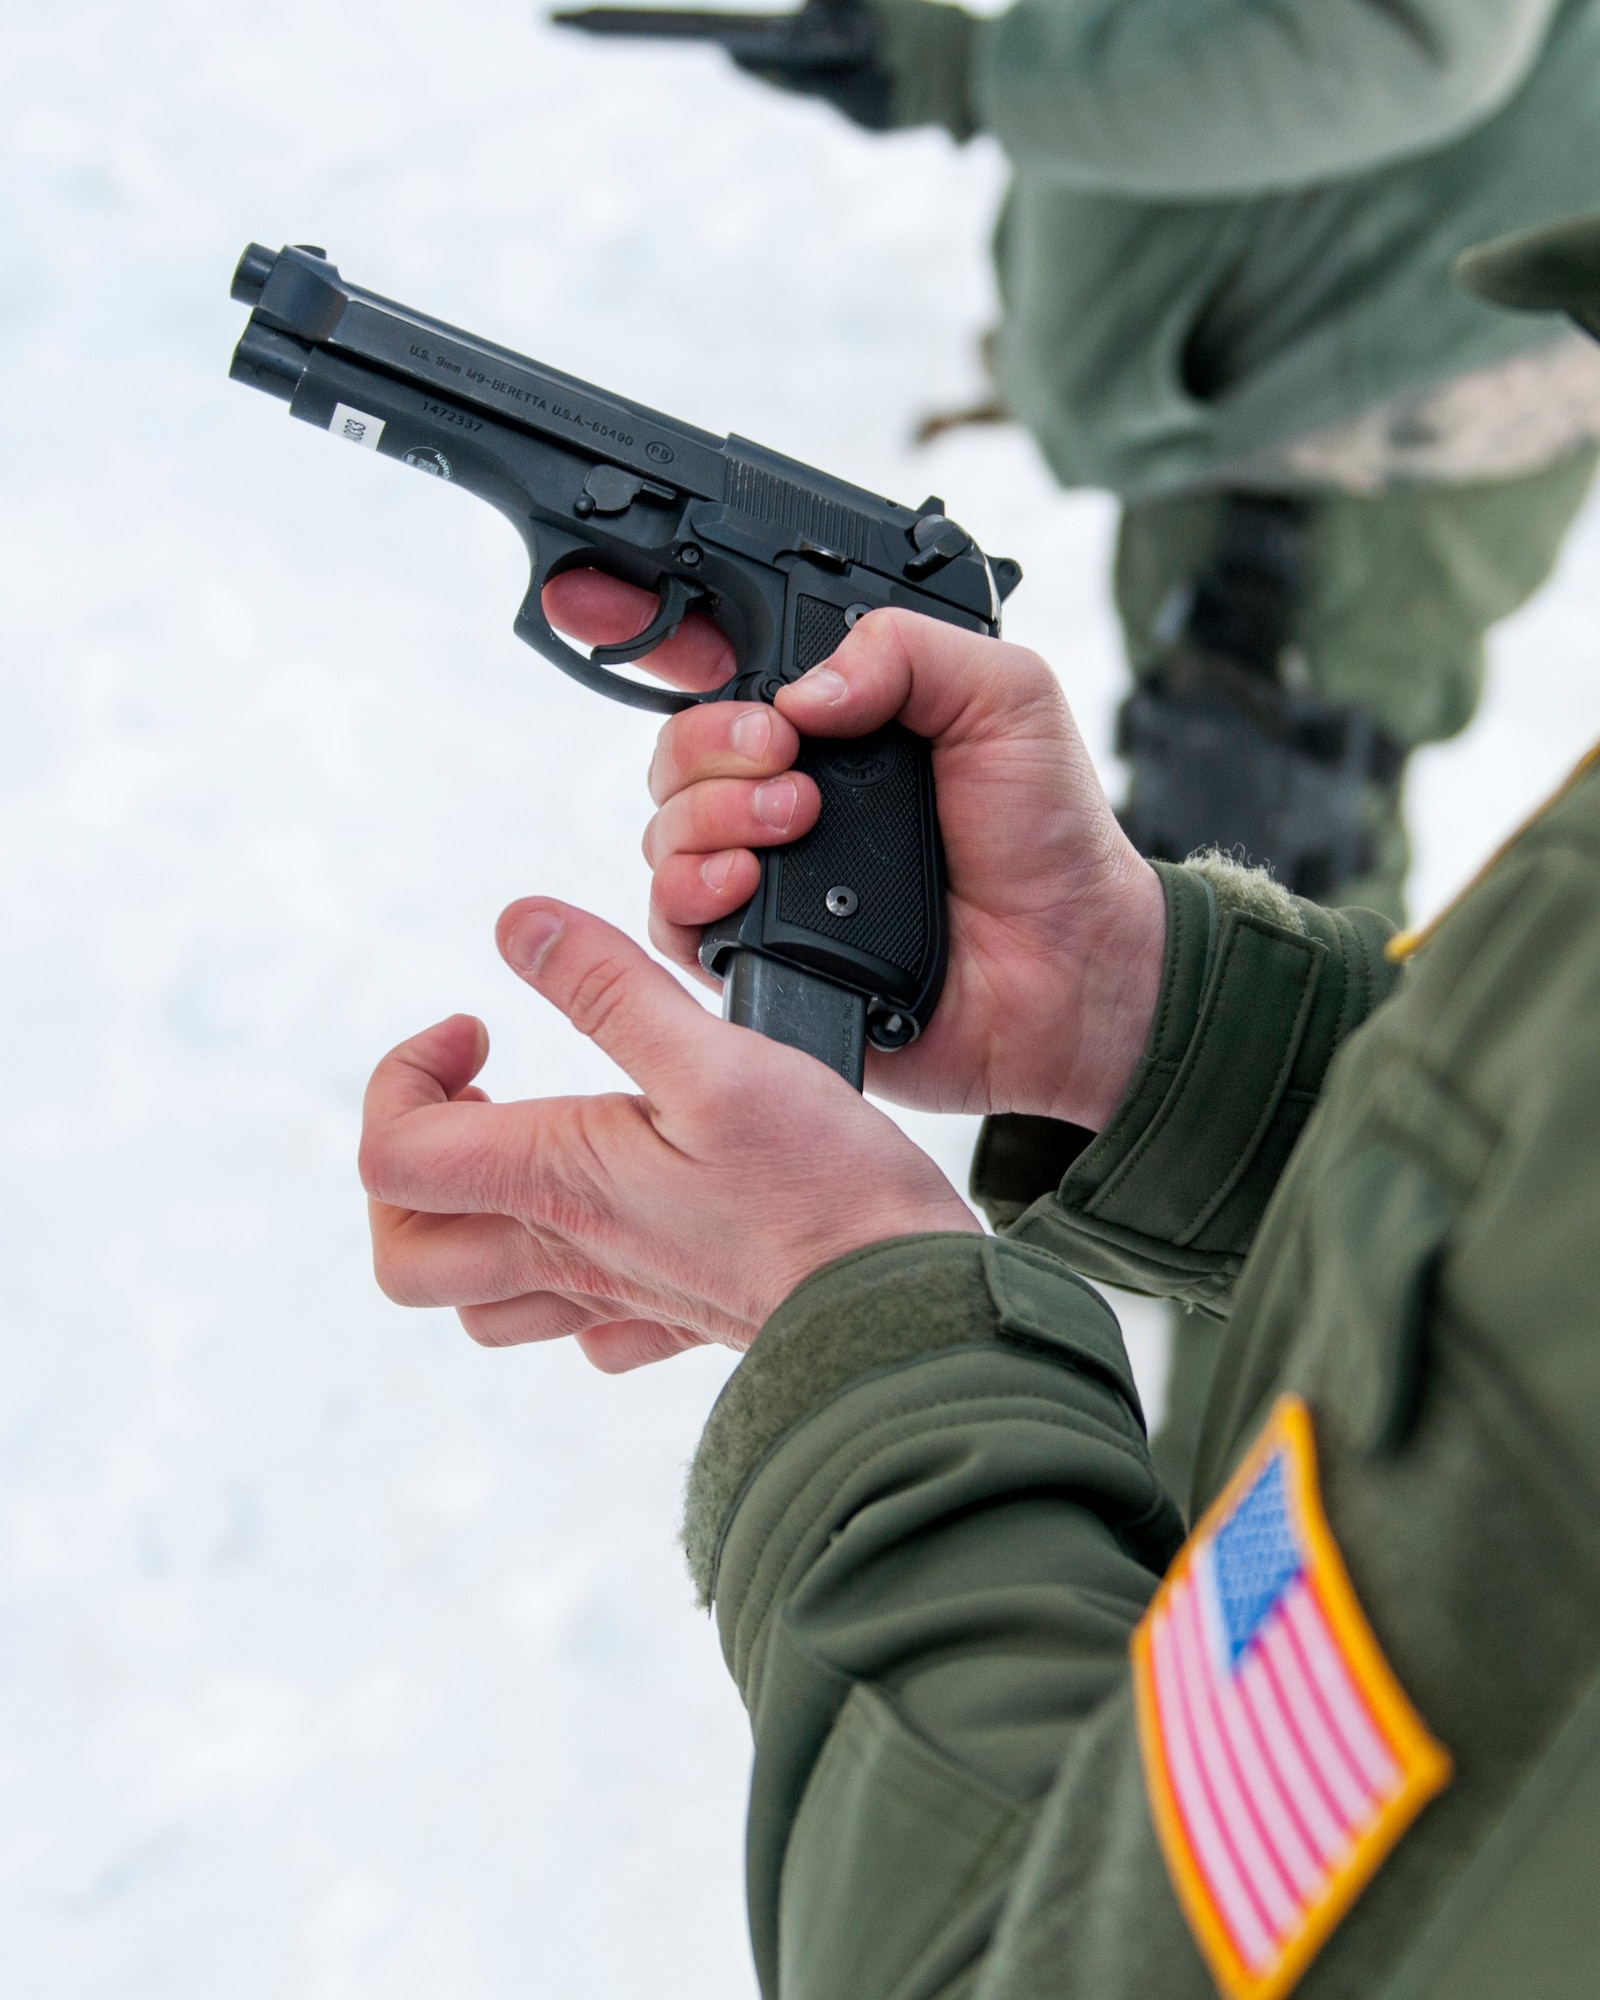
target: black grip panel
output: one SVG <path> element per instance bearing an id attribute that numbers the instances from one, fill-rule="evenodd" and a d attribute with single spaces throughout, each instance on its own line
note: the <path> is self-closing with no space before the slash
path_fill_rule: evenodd
<path id="1" fill-rule="evenodd" d="M 763 852 L 762 885 L 749 910 L 760 913 L 758 943 L 747 920 L 741 938 L 773 957 L 831 978 L 867 999 L 867 1037 L 880 1049 L 902 1048 L 924 1028 L 940 993 L 946 957 L 943 858 L 937 824 L 929 744 L 895 722 L 863 739 L 804 739 L 795 767 L 813 777 L 821 793 L 821 812 L 813 829 L 793 844 Z"/>
<path id="2" fill-rule="evenodd" d="M 790 677 L 797 678 L 830 657 L 839 647 L 850 628 L 847 610 L 843 607 L 815 596 L 802 594 L 797 597 L 794 633 L 794 655 Z"/>
<path id="3" fill-rule="evenodd" d="M 750 906 L 728 927 L 717 926 L 719 944 L 736 930 L 739 944 L 837 982 L 866 1001 L 868 1037 L 882 1049 L 902 1047 L 921 1031 L 938 999 L 946 957 L 943 865 L 928 744 L 895 723 L 865 738 L 803 740 L 796 767 L 817 782 L 823 800 L 817 824 L 796 843 L 763 852 L 761 886 Z M 783 680 L 791 680 L 832 655 L 850 627 L 849 605 L 801 592 L 793 603 Z"/>
<path id="4" fill-rule="evenodd" d="M 815 779 L 823 799 L 817 826 L 790 847 L 772 851 L 777 921 L 786 930 L 805 933 L 855 957 L 893 968 L 902 997 L 910 1002 L 923 976 L 930 952 L 929 857 L 925 857 L 920 797 L 928 761 L 927 744 L 895 724 L 869 737 L 844 741 L 805 740 L 795 767 Z"/>

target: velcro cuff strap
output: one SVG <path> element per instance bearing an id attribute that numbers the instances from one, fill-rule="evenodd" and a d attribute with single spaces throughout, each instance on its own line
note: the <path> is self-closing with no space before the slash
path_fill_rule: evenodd
<path id="1" fill-rule="evenodd" d="M 1091 1379 L 1121 1402 L 1130 1435 L 1142 1435 L 1143 1414 L 1117 1322 L 1104 1298 L 1044 1249 L 963 1232 L 898 1238 L 852 1252 L 812 1274 L 774 1312 L 713 1406 L 689 1476 L 683 1541 L 702 1602 L 711 1598 L 721 1537 L 743 1490 L 768 1453 L 825 1405 L 866 1377 L 910 1367 L 931 1356 L 976 1349 L 1042 1360 Z"/>
<path id="2" fill-rule="evenodd" d="M 1160 1111 L 1122 1164 L 1082 1206 L 1089 1216 L 1182 1246 L 1195 1240 L 1249 1168 L 1289 1085 L 1327 953 L 1323 944 L 1235 910 L 1223 916 L 1217 951 L 1193 1040 Z M 1203 1160 L 1226 1168 L 1196 1185 L 1195 1164 Z"/>
<path id="3" fill-rule="evenodd" d="M 979 127 L 972 96 L 972 68 L 980 22 L 956 5 L 938 4 L 936 0 L 871 0 L 871 9 L 878 32 L 881 58 L 892 79 L 891 118 L 897 129 L 939 123 L 958 141 L 968 140 Z"/>

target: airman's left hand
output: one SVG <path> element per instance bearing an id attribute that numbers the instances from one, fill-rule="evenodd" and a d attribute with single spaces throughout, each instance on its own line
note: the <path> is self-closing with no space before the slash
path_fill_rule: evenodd
<path id="1" fill-rule="evenodd" d="M 403 1044 L 380 1062 L 367 1091 L 361 1157 L 380 1285 L 401 1304 L 454 1306 L 474 1339 L 496 1346 L 573 1335 L 594 1365 L 614 1373 L 709 1340 L 744 1349 L 776 1306 L 814 1269 L 858 1247 L 907 1233 L 978 1230 L 974 1216 L 935 1165 L 886 1117 L 815 1059 L 716 1018 L 626 937 L 589 914 L 542 898 L 507 909 L 497 931 L 506 961 L 640 1084 L 640 1092 L 492 1104 L 472 1082 L 487 1056 L 487 1033 L 476 1019 L 456 1015 Z"/>

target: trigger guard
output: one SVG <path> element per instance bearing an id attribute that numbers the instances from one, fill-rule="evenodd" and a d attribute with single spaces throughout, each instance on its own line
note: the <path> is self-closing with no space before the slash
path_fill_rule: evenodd
<path id="1" fill-rule="evenodd" d="M 563 640 L 550 624 L 542 608 L 542 589 L 546 577 L 535 576 L 513 626 L 516 635 L 558 668 L 590 690 L 628 706 L 654 713 L 672 715 L 699 704 L 705 697 L 639 683 L 611 671 Z M 630 658 L 632 654 L 606 648 L 610 657 Z M 648 650 L 642 643 L 647 634 L 624 644 Z M 650 638 L 650 647 L 660 642 Z"/>
<path id="2" fill-rule="evenodd" d="M 646 629 L 630 640 L 592 647 L 590 659 L 603 667 L 637 660 L 675 635 L 689 609 L 706 595 L 703 588 L 675 575 L 668 575 L 659 593 L 657 613 Z"/>

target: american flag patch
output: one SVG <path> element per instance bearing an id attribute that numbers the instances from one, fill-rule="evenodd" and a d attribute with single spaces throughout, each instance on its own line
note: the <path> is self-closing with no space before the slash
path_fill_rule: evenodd
<path id="1" fill-rule="evenodd" d="M 1452 1765 L 1409 1703 L 1366 1622 L 1321 1507 L 1310 1413 L 1299 1397 L 1278 1402 L 1261 1439 L 1179 1553 L 1133 1637 L 1133 1666 L 1141 1752 L 1152 1815 L 1174 1888 L 1217 1984 L 1229 2000 L 1274 2000 L 1290 1991 L 1338 1922 L 1426 1801 L 1448 1784 Z"/>

